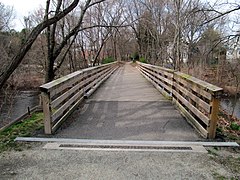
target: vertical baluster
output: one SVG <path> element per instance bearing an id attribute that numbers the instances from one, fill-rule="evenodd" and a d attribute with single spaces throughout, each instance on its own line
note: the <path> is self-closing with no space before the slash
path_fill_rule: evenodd
<path id="1" fill-rule="evenodd" d="M 210 103 L 211 107 L 210 117 L 210 121 L 209 126 L 207 130 L 208 130 L 208 138 L 212 139 L 215 138 L 216 130 L 217 123 L 218 119 L 218 114 L 219 110 L 220 100 L 217 98 L 213 96 L 213 97 Z"/>
<path id="2" fill-rule="evenodd" d="M 52 118 L 51 113 L 52 115 L 51 109 L 50 98 L 50 94 L 47 92 L 42 92 L 41 94 L 42 98 L 40 99 L 42 99 L 42 103 L 44 116 L 44 126 L 45 134 L 52 134 Z"/>

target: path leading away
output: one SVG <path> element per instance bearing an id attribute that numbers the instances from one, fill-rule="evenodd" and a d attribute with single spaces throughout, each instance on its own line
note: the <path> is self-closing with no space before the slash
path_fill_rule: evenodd
<path id="1" fill-rule="evenodd" d="M 127 63 L 116 71 L 79 109 L 69 118 L 74 120 L 68 127 L 58 131 L 56 137 L 72 138 L 91 139 L 137 140 L 169 140 L 192 141 L 201 139 L 191 126 L 186 121 L 174 107 L 171 102 L 167 100 L 153 87 L 151 83 L 146 80 L 135 67 L 128 63 Z"/>

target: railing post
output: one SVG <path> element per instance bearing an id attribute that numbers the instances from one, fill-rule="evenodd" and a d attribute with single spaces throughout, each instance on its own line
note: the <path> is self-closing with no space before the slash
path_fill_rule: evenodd
<path id="1" fill-rule="evenodd" d="M 218 118 L 218 114 L 219 110 L 220 100 L 216 97 L 214 95 L 210 103 L 211 107 L 210 117 L 210 121 L 208 129 L 207 128 L 208 134 L 208 138 L 210 139 L 214 139 L 216 134 L 216 129 Z"/>
<path id="2" fill-rule="evenodd" d="M 44 116 L 44 126 L 45 134 L 52 134 L 52 124 L 51 111 L 50 98 L 50 94 L 47 92 L 42 92 L 41 95 Z"/>

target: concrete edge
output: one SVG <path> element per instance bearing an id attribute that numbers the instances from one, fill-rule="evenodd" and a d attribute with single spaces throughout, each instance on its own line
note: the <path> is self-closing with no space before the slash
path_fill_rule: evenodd
<path id="1" fill-rule="evenodd" d="M 122 140 L 102 140 L 84 139 L 80 139 L 60 138 L 48 138 L 30 137 L 18 137 L 14 140 L 16 141 L 33 142 L 48 142 L 73 143 L 90 144 L 94 144 L 98 145 L 102 144 L 115 145 L 120 145 L 118 144 L 125 145 L 195 145 L 208 146 L 229 147 L 240 147 L 238 146 L 240 145 L 235 142 L 214 142 L 194 141 L 142 141 Z"/>

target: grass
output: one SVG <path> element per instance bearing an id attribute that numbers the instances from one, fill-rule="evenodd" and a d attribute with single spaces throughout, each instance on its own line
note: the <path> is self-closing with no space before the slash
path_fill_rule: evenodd
<path id="1" fill-rule="evenodd" d="M 219 174 L 219 173 L 215 172 L 214 175 L 213 173 L 214 179 L 219 180 L 227 180 L 229 178 L 226 178 L 226 177 Z"/>
<path id="2" fill-rule="evenodd" d="M 214 161 L 218 164 L 219 164 L 225 169 L 232 174 L 227 175 L 225 175 L 229 177 L 225 177 L 223 173 L 219 174 L 218 172 L 214 172 L 213 175 L 214 179 L 220 180 L 231 179 L 236 180 L 234 179 L 239 179 L 240 175 L 239 173 L 240 171 L 240 159 L 239 152 L 238 148 L 233 149 L 229 147 L 230 148 L 224 148 L 208 147 L 207 149 L 209 154 L 213 156 L 210 156 L 210 159 Z M 221 172 L 220 170 L 219 172 Z"/>
<path id="3" fill-rule="evenodd" d="M 38 131 L 42 129 L 43 129 L 43 113 L 33 113 L 31 116 L 24 120 L 16 123 L 11 126 L 3 131 L 0 132 L 0 153 L 9 150 L 20 150 L 22 149 L 24 145 L 20 143 L 16 143 L 14 140 L 17 136 L 26 137 L 33 136 Z"/>

